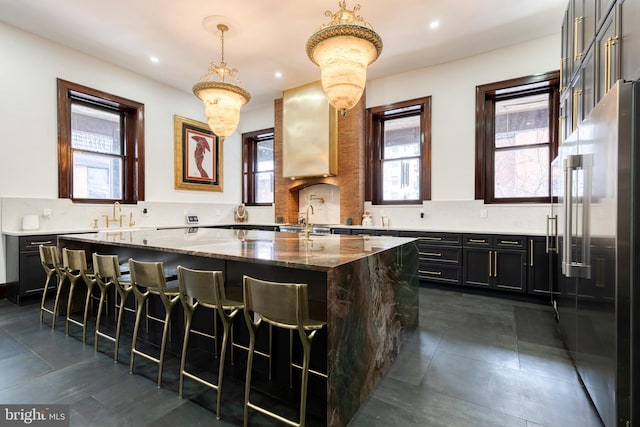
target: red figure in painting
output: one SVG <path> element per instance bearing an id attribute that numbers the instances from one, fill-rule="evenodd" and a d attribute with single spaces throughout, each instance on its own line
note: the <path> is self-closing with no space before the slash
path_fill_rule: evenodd
<path id="1" fill-rule="evenodd" d="M 206 171 L 202 166 L 206 150 L 207 151 L 212 151 L 208 142 L 204 137 L 200 136 L 192 136 L 192 138 L 196 143 L 196 147 L 194 151 L 194 157 L 196 164 L 196 166 L 202 178 L 209 178 L 209 177 Z"/>

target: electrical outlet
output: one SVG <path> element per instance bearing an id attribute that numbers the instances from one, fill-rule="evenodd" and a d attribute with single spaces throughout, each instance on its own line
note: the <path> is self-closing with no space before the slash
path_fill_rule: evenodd
<path id="1" fill-rule="evenodd" d="M 420 217 L 422 220 L 425 216 L 425 215 L 424 211 L 420 211 Z"/>

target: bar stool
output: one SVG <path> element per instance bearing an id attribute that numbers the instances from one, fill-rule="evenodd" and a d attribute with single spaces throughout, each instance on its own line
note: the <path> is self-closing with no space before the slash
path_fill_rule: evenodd
<path id="1" fill-rule="evenodd" d="M 98 348 L 98 338 L 102 337 L 114 342 L 114 362 L 118 362 L 118 354 L 119 344 L 124 307 L 127 299 L 132 290 L 131 282 L 121 280 L 121 273 L 118 256 L 116 255 L 101 255 L 93 252 L 92 256 L 94 271 L 96 282 L 100 291 L 100 300 L 96 320 L 94 344 L 95 352 Z M 120 303 L 117 315 L 116 330 L 115 335 L 112 336 L 100 331 L 100 325 L 101 317 L 108 290 L 113 285 L 117 294 L 120 298 Z"/>
<path id="2" fill-rule="evenodd" d="M 179 290 L 175 282 L 170 282 L 172 286 L 167 286 L 164 271 L 164 266 L 162 262 L 145 262 L 129 259 L 129 266 L 131 277 L 132 291 L 136 300 L 136 318 L 134 327 L 130 361 L 130 373 L 133 373 L 134 359 L 136 354 L 158 364 L 158 372 L 157 387 L 161 386 L 162 375 L 167 335 L 169 331 L 171 315 L 174 307 L 179 299 Z M 136 349 L 136 346 L 142 313 L 143 307 L 151 294 L 159 297 L 165 309 L 165 319 L 160 321 L 164 323 L 160 351 L 158 358 Z M 123 301 L 121 305 L 125 305 Z"/>
<path id="3" fill-rule="evenodd" d="M 245 387 L 244 412 L 244 427 L 248 425 L 249 408 L 257 411 L 292 426 L 305 426 L 307 388 L 309 369 L 311 345 L 315 334 L 327 323 L 309 319 L 308 308 L 308 293 L 306 284 L 271 282 L 253 278 L 245 275 L 243 281 L 244 316 L 249 332 L 250 338 Z M 265 408 L 258 406 L 250 401 L 251 375 L 257 330 L 263 321 L 271 325 L 293 331 L 297 331 L 300 338 L 303 350 L 303 361 L 300 404 L 300 417 L 299 422 L 285 418 Z"/>
<path id="4" fill-rule="evenodd" d="M 226 349 L 230 330 L 234 318 L 243 307 L 243 303 L 226 299 L 222 271 L 211 271 L 193 270 L 178 265 L 177 271 L 180 295 L 185 315 L 185 327 L 181 360 L 179 386 L 179 397 L 183 396 L 183 382 L 185 376 L 197 382 L 217 391 L 216 415 L 219 420 L 221 416 L 221 400 L 224 368 Z M 192 320 L 195 312 L 199 307 L 213 309 L 219 316 L 223 326 L 223 337 L 219 361 L 217 385 L 212 383 L 185 370 L 189 336 L 192 331 Z M 214 326 L 215 335 L 210 337 L 215 338 L 217 331 Z M 217 338 L 215 342 L 217 347 Z"/>
<path id="5" fill-rule="evenodd" d="M 86 255 L 84 250 L 71 250 L 64 247 L 62 252 L 63 258 L 63 266 L 66 275 L 70 283 L 68 298 L 66 317 L 65 334 L 69 335 L 69 324 L 72 323 L 82 327 L 83 331 L 82 338 L 82 342 L 86 344 L 86 336 L 88 309 L 91 297 L 96 281 L 94 275 L 88 271 L 86 259 Z M 81 277 L 86 285 L 87 291 L 85 301 L 83 318 L 82 322 L 76 320 L 71 317 L 71 307 L 76 284 Z"/>
<path id="6" fill-rule="evenodd" d="M 55 326 L 55 321 L 57 313 L 61 286 L 66 277 L 60 264 L 58 251 L 56 246 L 50 245 L 40 245 L 39 250 L 40 260 L 46 276 L 40 309 L 40 323 L 43 323 L 43 316 L 45 312 L 52 315 L 52 330 Z M 57 277 L 56 295 L 54 299 L 53 307 L 50 310 L 46 305 L 46 299 L 47 293 L 51 284 L 51 279 L 55 273 Z"/>

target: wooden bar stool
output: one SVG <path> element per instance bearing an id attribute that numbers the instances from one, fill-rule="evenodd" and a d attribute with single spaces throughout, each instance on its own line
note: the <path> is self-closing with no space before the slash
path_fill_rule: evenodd
<path id="1" fill-rule="evenodd" d="M 82 327 L 83 331 L 82 336 L 82 342 L 86 344 L 86 335 L 88 311 L 92 293 L 96 282 L 93 274 L 88 271 L 86 259 L 86 255 L 84 250 L 71 250 L 64 247 L 62 252 L 63 258 L 63 266 L 66 275 L 70 283 L 66 315 L 65 334 L 69 335 L 69 324 L 72 323 Z M 79 278 L 84 280 L 82 281 L 86 284 L 87 290 L 84 307 L 83 320 L 81 321 L 76 320 L 71 317 L 71 310 L 74 291 Z"/>
<path id="2" fill-rule="evenodd" d="M 250 338 L 245 387 L 244 412 L 244 427 L 248 425 L 249 408 L 292 426 L 305 426 L 307 388 L 312 339 L 326 323 L 309 319 L 308 308 L 308 293 L 306 284 L 273 282 L 256 279 L 245 275 L 243 281 L 244 316 L 249 332 Z M 283 417 L 250 401 L 251 375 L 257 330 L 263 321 L 272 326 L 298 332 L 303 350 L 303 357 L 300 404 L 300 416 L 298 422 Z"/>
<path id="3" fill-rule="evenodd" d="M 185 325 L 183 345 L 181 359 L 179 387 L 179 397 L 183 396 L 183 382 L 185 376 L 217 391 L 216 415 L 219 420 L 221 416 L 221 400 L 224 368 L 226 349 L 231 326 L 234 318 L 243 307 L 243 303 L 226 299 L 222 271 L 212 271 L 192 270 L 178 265 L 177 271 L 180 295 L 185 315 Z M 212 383 L 185 370 L 189 337 L 191 332 L 197 332 L 192 330 L 192 321 L 195 311 L 201 307 L 215 310 L 214 316 L 219 316 L 223 326 L 223 337 L 219 361 L 217 385 Z M 206 335 L 213 339 L 218 333 L 214 325 L 214 336 Z M 217 338 L 214 343 L 217 347 Z"/>
<path id="4" fill-rule="evenodd" d="M 131 276 L 132 291 L 136 300 L 136 316 L 133 334 L 130 362 L 130 373 L 133 373 L 134 361 L 135 354 L 141 356 L 158 364 L 158 370 L 157 387 L 161 386 L 163 368 L 166 342 L 170 326 L 170 320 L 173 309 L 179 299 L 179 290 L 175 282 L 171 282 L 169 287 L 165 279 L 164 266 L 162 262 L 145 262 L 129 259 L 129 268 Z M 164 320 L 159 320 L 164 324 L 160 349 L 159 357 L 155 357 L 136 349 L 136 346 L 143 308 L 150 295 L 154 295 L 158 296 L 165 310 L 165 315 Z M 158 320 L 156 318 L 148 317 L 154 320 Z"/>
<path id="5" fill-rule="evenodd" d="M 94 271 L 96 282 L 100 291 L 100 300 L 96 320 L 94 344 L 94 348 L 97 352 L 98 346 L 98 338 L 102 337 L 114 342 L 114 362 L 118 362 L 118 354 L 122 320 L 126 301 L 132 290 L 131 282 L 121 280 L 121 272 L 118 257 L 117 255 L 102 255 L 95 253 L 92 256 Z M 111 286 L 115 287 L 115 290 L 120 299 L 120 304 L 118 310 L 115 335 L 112 336 L 100 331 L 100 321 L 108 290 Z"/>
<path id="6" fill-rule="evenodd" d="M 58 251 L 56 246 L 50 245 L 40 245 L 39 250 L 40 260 L 46 276 L 40 308 L 40 323 L 43 323 L 43 316 L 45 312 L 52 315 L 52 330 L 55 326 L 55 320 L 59 305 L 58 306 L 61 286 L 66 277 L 60 264 Z M 51 309 L 46 306 L 46 297 L 50 286 L 54 286 L 57 287 L 53 305 Z M 57 280 L 57 285 L 51 283 L 51 280 L 55 273 Z"/>

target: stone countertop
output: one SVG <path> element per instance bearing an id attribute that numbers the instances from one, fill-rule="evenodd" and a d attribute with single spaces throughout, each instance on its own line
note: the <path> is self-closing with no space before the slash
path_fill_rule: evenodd
<path id="1" fill-rule="evenodd" d="M 307 238 L 300 234 L 253 230 L 237 230 L 213 228 L 183 228 L 177 229 L 104 231 L 84 234 L 70 234 L 59 236 L 65 240 L 138 248 L 144 248 L 166 252 L 274 265 L 312 270 L 325 271 L 416 240 L 412 238 L 380 236 L 312 235 Z"/>

